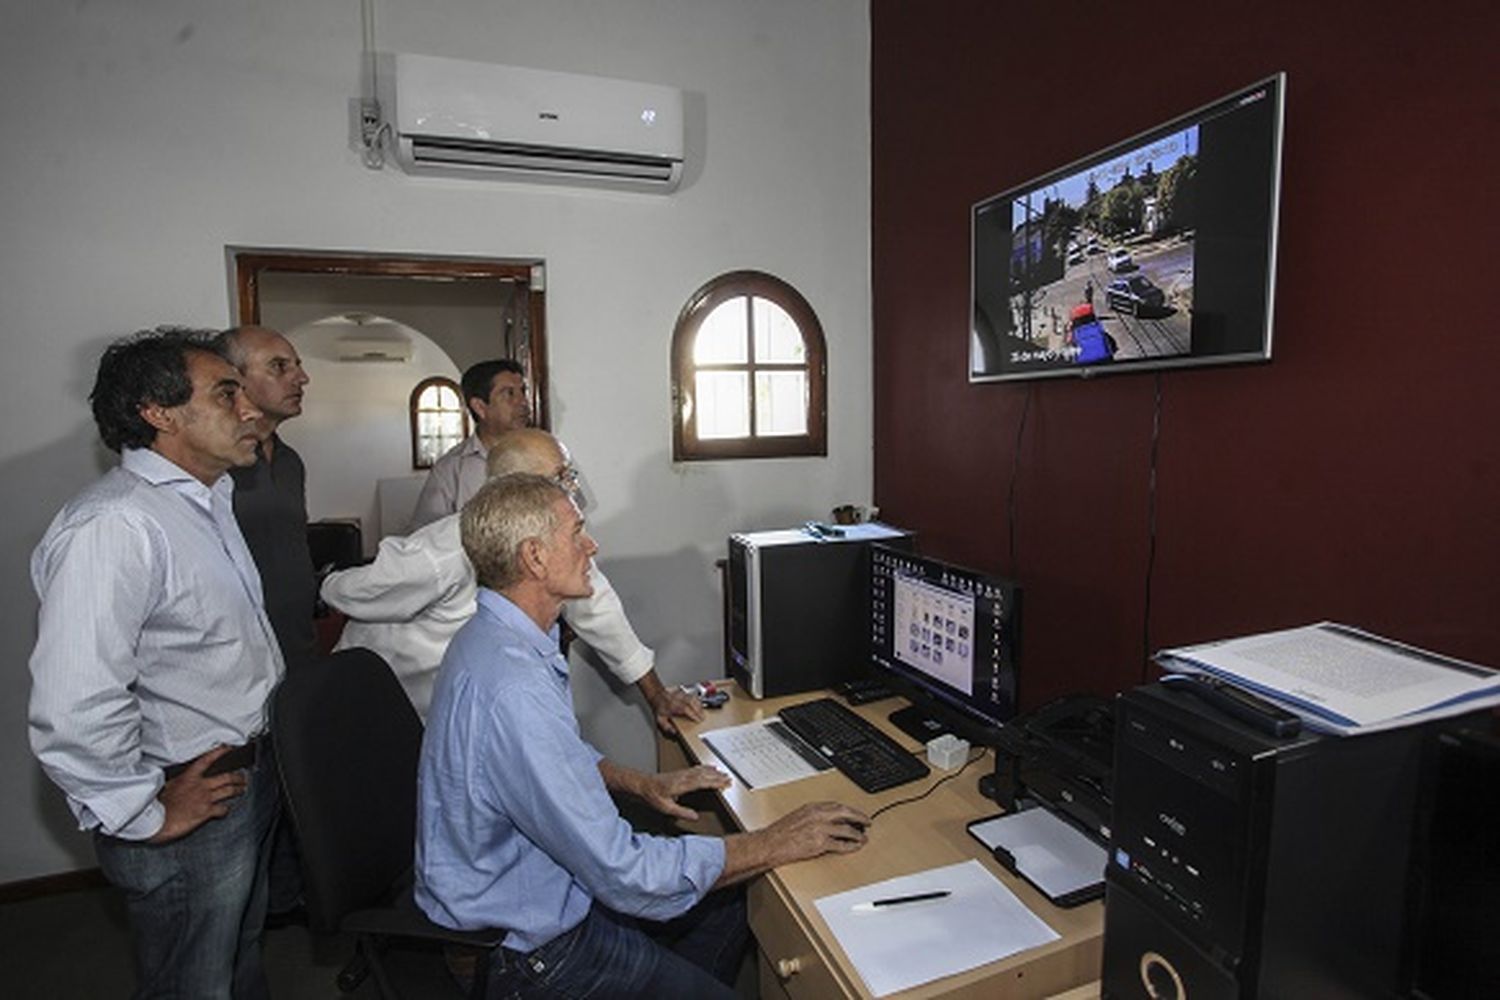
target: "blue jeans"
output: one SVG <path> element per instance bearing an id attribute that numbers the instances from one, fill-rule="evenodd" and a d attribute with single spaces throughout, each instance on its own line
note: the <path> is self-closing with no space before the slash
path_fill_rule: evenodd
<path id="1" fill-rule="evenodd" d="M 124 840 L 96 833 L 95 848 L 104 875 L 125 893 L 137 964 L 136 998 L 180 998 L 184 1000 L 265 1000 L 268 991 L 261 959 L 260 937 L 266 911 L 266 869 L 270 834 L 277 814 L 279 790 L 274 762 L 267 740 L 244 794 L 233 801 L 227 816 L 210 820 L 183 838 L 161 845 Z"/>
<path id="2" fill-rule="evenodd" d="M 493 954 L 487 1000 L 556 1000 L 584 998 L 620 998 L 710 1000 L 734 1000 L 733 982 L 749 938 L 744 894 L 741 889 L 714 891 L 685 915 L 667 923 L 642 921 L 615 913 L 596 902 L 582 923 L 526 955 L 500 947 Z"/>

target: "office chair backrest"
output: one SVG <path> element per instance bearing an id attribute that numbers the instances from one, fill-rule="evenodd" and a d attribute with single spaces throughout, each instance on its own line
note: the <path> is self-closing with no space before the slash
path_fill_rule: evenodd
<path id="1" fill-rule="evenodd" d="M 290 670 L 274 696 L 272 729 L 286 800 L 300 845 L 306 906 L 314 929 L 333 931 L 347 912 L 378 905 L 413 864 L 416 806 L 416 778 L 423 726 L 396 677 L 378 653 L 353 647 Z"/>

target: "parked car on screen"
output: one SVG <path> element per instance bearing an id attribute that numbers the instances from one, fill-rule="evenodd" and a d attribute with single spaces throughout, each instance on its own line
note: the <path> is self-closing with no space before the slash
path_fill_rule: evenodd
<path id="1" fill-rule="evenodd" d="M 1136 274 L 1112 281 L 1106 289 L 1106 300 L 1109 306 L 1118 311 L 1125 311 L 1137 316 L 1144 312 L 1160 311 L 1165 303 L 1165 293 L 1143 275 Z"/>
<path id="2" fill-rule="evenodd" d="M 1118 273 L 1135 269 L 1135 265 L 1129 251 L 1123 248 L 1117 248 L 1109 251 L 1107 258 L 1107 265 L 1110 271 Z"/>

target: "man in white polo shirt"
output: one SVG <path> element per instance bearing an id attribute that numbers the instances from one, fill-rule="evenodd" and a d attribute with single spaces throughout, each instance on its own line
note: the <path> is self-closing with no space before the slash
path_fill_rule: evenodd
<path id="1" fill-rule="evenodd" d="M 336 648 L 365 647 L 380 653 L 401 680 L 418 713 L 425 719 L 437 670 L 450 639 L 475 612 L 475 575 L 461 547 L 458 514 L 450 514 L 404 537 L 383 539 L 373 563 L 330 574 L 321 586 L 324 601 L 350 618 Z M 575 633 L 595 651 L 619 682 L 638 686 L 660 728 L 670 733 L 674 716 L 701 720 L 702 710 L 693 698 L 664 686 L 655 672 L 653 652 L 640 641 L 626 617 L 619 597 L 598 567 L 590 563 L 591 594 L 566 604 L 563 616 Z M 530 428 L 508 432 L 495 440 L 487 455 L 490 477 L 525 471 L 549 478 L 571 494 L 577 491 L 577 474 L 565 447 L 549 432 Z"/>

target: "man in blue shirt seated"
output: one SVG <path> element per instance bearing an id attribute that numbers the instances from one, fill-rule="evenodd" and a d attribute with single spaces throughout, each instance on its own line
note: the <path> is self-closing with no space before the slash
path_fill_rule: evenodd
<path id="1" fill-rule="evenodd" d="M 675 799 L 690 791 L 727 785 L 729 779 L 710 767 L 648 775 L 607 761 L 580 737 L 568 686 L 568 665 L 558 648 L 557 616 L 564 600 L 589 595 L 589 563 L 597 548 L 576 505 L 555 481 L 519 473 L 491 481 L 463 508 L 461 538 L 480 585 L 477 613 L 449 643 L 435 688 L 419 765 L 416 901 L 434 922 L 457 929 L 504 928 L 509 932 L 492 959 L 490 997 L 734 997 L 731 986 L 747 937 L 742 894 L 709 891 L 740 882 L 782 864 L 862 847 L 868 816 L 829 801 L 801 807 L 763 830 L 724 837 L 657 837 L 636 833 L 620 815 L 609 792 L 633 794 L 669 816 L 694 816 Z"/>

